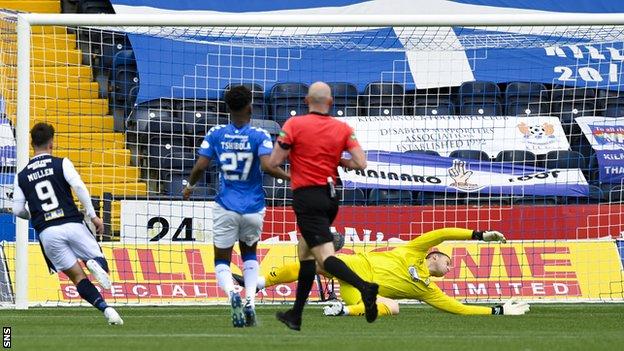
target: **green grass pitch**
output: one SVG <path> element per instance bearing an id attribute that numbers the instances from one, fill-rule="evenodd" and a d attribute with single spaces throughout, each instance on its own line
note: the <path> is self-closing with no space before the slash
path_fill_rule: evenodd
<path id="1" fill-rule="evenodd" d="M 241 350 L 316 350 L 381 350 L 385 351 L 406 350 L 624 350 L 624 304 L 583 304 L 575 305 L 561 304 L 557 305 L 533 305 L 530 313 L 524 316 L 457 316 L 439 312 L 427 306 L 402 305 L 400 316 L 379 318 L 374 324 L 368 324 L 363 317 L 323 317 L 320 305 L 307 306 L 302 332 L 291 331 L 274 319 L 274 313 L 286 306 L 258 306 L 259 325 L 253 328 L 235 329 L 231 326 L 227 306 L 195 307 L 121 307 L 117 309 L 125 320 L 124 326 L 108 326 L 100 313 L 91 308 L 32 308 L 26 311 L 0 310 L 1 327 L 12 327 L 12 350 L 140 350 L 216 350 L 220 351 Z"/>

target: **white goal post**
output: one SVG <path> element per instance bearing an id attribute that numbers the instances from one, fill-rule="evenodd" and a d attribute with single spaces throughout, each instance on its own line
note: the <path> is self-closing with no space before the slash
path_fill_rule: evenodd
<path id="1" fill-rule="evenodd" d="M 259 15 L 250 15 L 190 16 L 185 14 L 155 15 L 126 15 L 32 14 L 17 14 L 17 88 L 16 111 L 17 171 L 22 170 L 29 161 L 29 130 L 31 115 L 31 27 L 36 26 L 76 26 L 113 28 L 120 27 L 137 29 L 150 26 L 185 27 L 279 27 L 315 28 L 322 27 L 353 28 L 395 27 L 451 27 L 458 26 L 475 28 L 488 27 L 536 27 L 545 28 L 559 26 L 567 26 L 571 28 L 590 26 L 623 26 L 619 29 L 624 30 L 624 14 L 585 14 L 564 13 L 558 14 L 504 15 L 489 14 L 481 15 L 426 15 L 420 16 L 388 15 L 355 15 L 349 16 L 339 15 L 309 16 L 305 15 L 289 16 Z M 28 221 L 16 218 L 15 285 L 15 309 L 27 309 L 29 305 L 28 269 L 29 265 L 28 236 Z M 615 39 L 623 40 L 624 36 L 620 32 Z M 600 35 L 596 35 L 593 39 L 600 40 Z"/>

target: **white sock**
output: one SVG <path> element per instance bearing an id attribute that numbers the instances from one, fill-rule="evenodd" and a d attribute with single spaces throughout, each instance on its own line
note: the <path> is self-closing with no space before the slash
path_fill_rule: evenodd
<path id="1" fill-rule="evenodd" d="M 243 264 L 243 275 L 245 286 L 245 290 L 246 298 L 247 302 L 254 306 L 255 301 L 254 301 L 256 293 L 257 284 L 258 280 L 258 275 L 259 265 L 257 260 L 246 260 Z"/>
<path id="2" fill-rule="evenodd" d="M 259 275 L 258 278 L 257 286 L 260 291 L 266 287 L 266 278 L 265 280 L 264 276 Z"/>
<path id="3" fill-rule="evenodd" d="M 231 293 L 234 289 L 233 280 L 231 270 L 229 265 L 223 264 L 222 263 L 215 266 L 215 271 L 218 284 L 221 289 L 226 293 L 229 299 Z"/>

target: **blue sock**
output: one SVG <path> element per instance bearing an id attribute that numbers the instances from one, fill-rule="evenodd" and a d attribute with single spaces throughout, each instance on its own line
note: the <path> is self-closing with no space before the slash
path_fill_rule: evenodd
<path id="1" fill-rule="evenodd" d="M 94 260 L 103 268 L 106 273 L 110 273 L 107 261 L 104 257 L 96 257 L 92 259 Z"/>
<path id="2" fill-rule="evenodd" d="M 76 286 L 80 296 L 99 310 L 103 312 L 108 306 L 107 304 L 97 289 L 90 281 L 90 280 L 85 278 L 79 282 Z"/>

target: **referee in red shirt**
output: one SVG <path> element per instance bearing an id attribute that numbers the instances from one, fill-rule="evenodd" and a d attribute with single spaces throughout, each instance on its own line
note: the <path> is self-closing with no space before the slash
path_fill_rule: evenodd
<path id="1" fill-rule="evenodd" d="M 300 266 L 295 304 L 291 310 L 276 313 L 277 318 L 291 329 L 300 330 L 303 310 L 314 280 L 316 272 L 315 262 L 326 272 L 337 278 L 350 284 L 360 291 L 365 307 L 367 322 L 373 322 L 377 317 L 376 297 L 378 292 L 377 284 L 365 282 L 335 255 L 330 227 L 338 212 L 338 201 L 334 185 L 338 176 L 337 167 L 342 166 L 348 168 L 361 170 L 366 168 L 366 157 L 356 138 L 352 128 L 328 114 L 333 101 L 330 87 L 321 81 L 311 85 L 305 100 L 309 107 L 309 113 L 303 116 L 290 118 L 284 125 L 271 155 L 269 163 L 273 166 L 280 166 L 288 157 L 290 161 L 291 184 L 293 191 L 293 208 L 297 218 L 297 224 L 304 240 L 299 240 L 298 251 Z M 352 154 L 350 159 L 341 158 L 344 150 Z"/>

